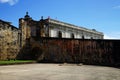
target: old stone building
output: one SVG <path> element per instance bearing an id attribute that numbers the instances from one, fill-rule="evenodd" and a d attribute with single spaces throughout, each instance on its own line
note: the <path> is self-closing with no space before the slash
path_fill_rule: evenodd
<path id="1" fill-rule="evenodd" d="M 49 33 L 49 37 L 54 37 L 69 38 L 73 38 L 82 39 L 83 38 L 88 39 L 92 39 L 90 38 L 95 39 L 103 39 L 103 33 L 99 32 L 94 29 L 92 30 L 78 26 L 71 24 L 67 23 L 52 19 L 49 18 L 44 20 L 48 23 L 44 24 L 44 27 L 47 28 L 48 26 L 49 30 L 48 28 L 49 32 L 48 35 Z"/>
<path id="2" fill-rule="evenodd" d="M 21 31 L 21 44 L 24 45 L 26 41 L 26 39 L 29 39 L 31 37 L 53 37 L 58 38 L 56 37 L 61 38 L 68 38 L 83 39 L 103 39 L 104 36 L 102 32 L 99 32 L 94 29 L 89 29 L 82 27 L 67 23 L 52 19 L 51 18 L 43 19 L 43 17 L 41 17 L 41 20 L 37 21 L 32 19 L 28 14 L 28 11 L 25 16 L 23 17 L 25 18 L 20 18 L 19 21 L 19 27 Z"/>
<path id="3" fill-rule="evenodd" d="M 20 18 L 19 21 L 19 28 L 17 28 L 14 26 L 9 23 L 11 22 L 5 22 L 7 21 L 0 20 L 0 60 L 9 59 L 13 59 L 22 55 L 20 54 L 22 53 L 26 53 L 21 56 L 23 57 L 27 57 L 25 56 L 30 54 L 30 50 L 32 52 L 38 51 L 35 53 L 42 53 L 37 49 L 42 49 L 43 47 L 39 41 L 41 41 L 39 40 L 46 37 L 49 38 L 55 38 L 59 39 L 63 38 L 72 39 L 103 39 L 103 35 L 104 36 L 102 32 L 99 32 L 94 29 L 93 30 L 82 27 L 67 23 L 52 19 L 51 18 L 43 19 L 43 17 L 38 21 L 32 19 L 28 14 L 28 11 L 24 17 L 25 18 Z M 35 54 L 31 53 L 32 54 L 35 56 Z M 19 56 L 18 54 L 19 52 Z M 23 58 L 25 59 L 27 58 Z M 31 59 L 30 57 L 29 59 Z"/>
<path id="4" fill-rule="evenodd" d="M 120 63 L 120 40 L 104 40 L 103 37 L 104 36 L 102 32 L 99 32 L 94 29 L 89 29 L 71 24 L 52 19 L 48 18 L 47 19 L 43 19 L 43 17 L 41 17 L 41 20 L 37 21 L 32 19 L 28 14 L 28 11 L 24 17 L 25 18 L 20 18 L 19 21 L 19 28 L 17 28 L 8 22 L 1 20 L 0 21 L 0 60 L 19 59 L 32 59 L 36 60 L 40 62 L 66 62 L 79 63 L 92 64 L 111 65 L 119 65 Z"/>
<path id="5" fill-rule="evenodd" d="M 11 58 L 15 58 L 18 52 L 19 47 L 18 44 L 18 28 L 14 27 L 16 26 L 11 25 L 11 23 L 9 22 L 5 22 L 7 21 L 0 20 L 0 60 L 11 59 Z"/>

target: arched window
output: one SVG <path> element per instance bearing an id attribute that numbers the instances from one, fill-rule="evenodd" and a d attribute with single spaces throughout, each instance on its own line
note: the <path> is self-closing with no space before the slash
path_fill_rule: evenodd
<path id="1" fill-rule="evenodd" d="M 38 25 L 36 28 L 36 36 L 39 36 L 37 37 L 41 36 L 40 31 L 40 27 Z"/>
<path id="2" fill-rule="evenodd" d="M 93 39 L 93 37 L 90 38 Z"/>
<path id="3" fill-rule="evenodd" d="M 71 37 L 72 38 L 74 39 L 74 34 L 72 32 Z"/>
<path id="4" fill-rule="evenodd" d="M 84 35 L 82 35 L 82 39 L 84 39 Z"/>
<path id="5" fill-rule="evenodd" d="M 58 33 L 58 38 L 62 38 L 62 32 L 60 30 Z"/>

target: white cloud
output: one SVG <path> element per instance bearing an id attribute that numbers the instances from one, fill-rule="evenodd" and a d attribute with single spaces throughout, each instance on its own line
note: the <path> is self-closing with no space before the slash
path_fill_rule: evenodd
<path id="1" fill-rule="evenodd" d="M 114 39 L 114 38 L 108 35 L 104 34 L 104 39 Z"/>
<path id="2" fill-rule="evenodd" d="M 114 6 L 113 9 L 120 9 L 120 5 L 116 6 Z"/>
<path id="3" fill-rule="evenodd" d="M 119 37 L 120 34 L 114 33 L 116 34 L 112 34 L 110 35 L 104 34 L 104 39 L 120 39 L 120 35 Z"/>
<path id="4" fill-rule="evenodd" d="M 11 6 L 17 3 L 19 1 L 17 0 L 0 0 L 0 3 L 9 3 Z"/>

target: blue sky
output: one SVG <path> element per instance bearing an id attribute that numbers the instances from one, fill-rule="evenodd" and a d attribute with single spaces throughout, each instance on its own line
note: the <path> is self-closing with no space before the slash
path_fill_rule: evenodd
<path id="1" fill-rule="evenodd" d="M 23 18 L 26 13 L 26 11 L 28 11 L 30 16 L 35 20 L 40 20 L 40 19 L 42 15 L 44 18 L 48 18 L 46 17 L 50 16 L 50 18 L 56 19 L 61 21 L 73 24 L 91 29 L 96 29 L 96 30 L 104 33 L 105 37 L 105 38 L 114 39 L 120 39 L 120 0 L 0 0 L 0 19 L 11 22 L 14 26 L 18 27 L 18 22 L 19 18 Z"/>

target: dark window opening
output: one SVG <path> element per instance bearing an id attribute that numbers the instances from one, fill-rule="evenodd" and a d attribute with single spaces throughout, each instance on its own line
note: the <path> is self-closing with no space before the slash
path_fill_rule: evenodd
<path id="1" fill-rule="evenodd" d="M 40 29 L 41 28 L 37 27 L 36 34 L 36 36 L 41 36 L 40 33 Z"/>
<path id="2" fill-rule="evenodd" d="M 84 39 L 84 35 L 83 34 L 82 39 Z"/>
<path id="3" fill-rule="evenodd" d="M 72 32 L 71 37 L 72 38 L 74 39 L 74 34 Z"/>
<path id="4" fill-rule="evenodd" d="M 58 33 L 58 38 L 62 38 L 62 32 L 60 30 Z"/>

